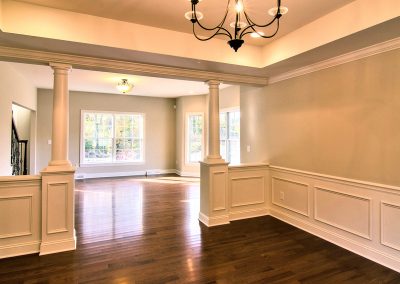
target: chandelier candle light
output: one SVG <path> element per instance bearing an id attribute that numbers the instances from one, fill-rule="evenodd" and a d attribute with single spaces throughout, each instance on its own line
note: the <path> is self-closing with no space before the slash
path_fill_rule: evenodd
<path id="1" fill-rule="evenodd" d="M 234 28 L 234 32 L 232 34 L 224 25 L 228 15 L 231 0 L 228 0 L 226 11 L 224 16 L 220 24 L 213 28 L 205 27 L 200 21 L 203 17 L 202 13 L 196 10 L 196 5 L 202 0 L 190 0 L 192 8 L 192 10 L 186 13 L 185 17 L 193 23 L 193 34 L 198 40 L 205 41 L 209 40 L 218 35 L 223 35 L 229 38 L 228 44 L 237 52 L 244 42 L 243 37 L 248 34 L 252 34 L 252 37 L 271 38 L 276 35 L 279 29 L 279 21 L 282 15 L 286 13 L 288 9 L 285 7 L 281 6 L 281 0 L 277 0 L 277 7 L 270 9 L 269 14 L 273 9 L 274 13 L 272 19 L 263 24 L 257 24 L 251 19 L 244 9 L 243 0 L 235 0 L 235 21 L 229 25 Z M 268 27 L 275 23 L 277 27 L 271 32 L 273 33 L 267 35 L 263 32 L 255 29 Z M 202 29 L 211 33 L 211 36 L 206 37 L 202 37 L 196 34 L 195 27 L 197 26 Z"/>

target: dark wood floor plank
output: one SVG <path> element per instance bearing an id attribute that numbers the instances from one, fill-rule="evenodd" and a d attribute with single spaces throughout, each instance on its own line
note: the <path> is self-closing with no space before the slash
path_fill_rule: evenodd
<path id="1" fill-rule="evenodd" d="M 0 283 L 263 283 L 400 283 L 400 274 L 343 249 L 271 217 L 263 217 L 233 222 L 228 225 L 210 228 L 200 225 L 197 219 L 199 208 L 199 183 L 192 179 L 182 179 L 178 177 L 167 177 L 149 178 L 114 178 L 80 181 L 76 182 L 76 226 L 78 241 L 78 246 L 76 251 L 44 256 L 32 255 L 0 260 Z"/>

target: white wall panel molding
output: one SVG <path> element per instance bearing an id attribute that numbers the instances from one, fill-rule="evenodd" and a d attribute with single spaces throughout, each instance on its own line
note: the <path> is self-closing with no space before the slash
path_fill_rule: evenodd
<path id="1" fill-rule="evenodd" d="M 314 194 L 314 219 L 329 225 L 351 233 L 366 239 L 372 240 L 372 231 L 371 218 L 372 212 L 371 199 L 345 193 L 338 191 L 319 187 L 315 187 Z"/>
<path id="2" fill-rule="evenodd" d="M 381 234 L 381 244 L 396 250 L 400 252 L 400 203 L 396 204 L 390 203 L 392 202 L 381 201 L 380 207 L 381 211 L 380 213 L 381 217 L 381 228 L 380 226 Z"/>
<path id="3" fill-rule="evenodd" d="M 384 42 L 380 43 L 358 50 L 354 51 L 326 60 L 313 64 L 291 71 L 275 76 L 269 78 L 268 84 L 273 84 L 285 80 L 308 74 L 314 72 L 336 66 L 367 57 L 386 52 L 396 49 L 400 48 L 400 37 Z"/>
<path id="4" fill-rule="evenodd" d="M 400 254 L 390 254 L 377 248 L 370 246 L 332 230 L 327 229 L 316 224 L 299 217 L 292 214 L 288 214 L 280 210 L 270 209 L 270 215 L 282 221 L 292 225 L 328 241 L 346 249 L 392 269 L 400 273 Z"/>
<path id="5" fill-rule="evenodd" d="M 40 233 L 41 219 L 40 220 L 41 212 L 41 176 L 10 176 L 0 178 L 0 259 L 2 258 L 33 253 L 39 251 L 39 246 L 41 237 Z"/>
<path id="6" fill-rule="evenodd" d="M 280 190 L 288 189 L 285 192 L 285 198 L 289 195 L 294 193 L 289 190 L 293 183 L 288 182 L 276 185 L 276 178 L 300 183 L 308 186 L 311 193 L 309 201 L 311 215 L 307 218 L 272 202 L 270 210 L 271 215 L 336 244 L 388 267 L 400 272 L 400 222 L 400 192 L 398 187 L 331 176 L 274 166 L 270 166 L 271 193 L 273 194 L 272 201 L 277 196 L 276 191 L 277 186 Z M 306 203 L 304 198 L 302 203 Z"/>
<path id="7" fill-rule="evenodd" d="M 230 178 L 231 203 L 231 207 L 241 207 L 245 206 L 252 205 L 262 204 L 266 202 L 265 181 L 265 175 L 255 176 L 242 177 Z"/>
<path id="8" fill-rule="evenodd" d="M 60 181 L 56 182 L 51 182 L 47 184 L 47 205 L 48 213 L 46 216 L 46 227 L 48 235 L 53 234 L 68 232 L 68 208 L 69 206 L 68 201 L 68 197 L 69 185 L 69 181 Z M 63 208 L 63 212 L 59 212 L 59 208 Z M 54 211 L 58 211 L 56 215 Z"/>
<path id="9" fill-rule="evenodd" d="M 271 200 L 272 204 L 273 204 L 302 215 L 308 217 L 310 216 L 310 208 L 309 204 L 310 188 L 309 190 L 310 185 L 308 183 L 302 182 L 288 178 L 273 176 L 272 175 L 271 180 L 272 197 Z"/>
<path id="10" fill-rule="evenodd" d="M 212 209 L 213 211 L 217 211 L 226 210 L 227 208 L 227 196 L 226 191 L 227 193 L 227 188 L 226 178 L 227 172 L 225 171 L 213 171 L 211 174 L 211 181 L 210 181 L 214 190 L 212 190 L 212 194 L 211 198 L 212 202 Z"/>
<path id="11" fill-rule="evenodd" d="M 29 236 L 33 234 L 32 227 L 33 229 L 33 205 L 32 203 L 33 195 L 23 195 L 19 196 L 12 196 L 0 197 L 0 216 L 2 216 L 0 223 L 0 239 L 20 237 L 25 236 Z M 10 213 L 14 213 L 12 218 L 8 218 Z"/>
<path id="12" fill-rule="evenodd" d="M 316 181 L 324 181 L 333 182 L 336 184 L 340 184 L 346 186 L 352 186 L 365 189 L 369 189 L 375 191 L 379 191 L 385 193 L 389 193 L 394 194 L 400 196 L 400 187 L 389 185 L 382 184 L 359 180 L 340 177 L 311 172 L 294 169 L 276 166 L 271 165 L 270 168 L 271 172 L 284 173 L 288 173 L 294 176 L 298 176 L 306 178 L 310 178 Z"/>

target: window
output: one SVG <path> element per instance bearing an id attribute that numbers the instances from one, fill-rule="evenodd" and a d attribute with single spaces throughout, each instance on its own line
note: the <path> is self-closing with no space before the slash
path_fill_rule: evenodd
<path id="1" fill-rule="evenodd" d="M 192 113 L 187 115 L 187 142 L 186 161 L 189 163 L 196 163 L 203 159 L 203 113 Z"/>
<path id="2" fill-rule="evenodd" d="M 144 161 L 143 141 L 144 115 L 135 113 L 116 113 L 104 112 L 82 111 L 82 118 L 81 163 L 86 164 L 121 163 L 140 162 Z"/>
<path id="3" fill-rule="evenodd" d="M 221 112 L 220 115 L 220 150 L 222 158 L 231 163 L 236 164 L 240 163 L 240 110 L 233 110 L 235 111 Z"/>

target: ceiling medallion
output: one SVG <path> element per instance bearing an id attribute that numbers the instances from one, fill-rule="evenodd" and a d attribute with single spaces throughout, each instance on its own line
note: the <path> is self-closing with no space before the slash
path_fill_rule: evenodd
<path id="1" fill-rule="evenodd" d="M 203 13 L 196 10 L 196 6 L 202 0 L 190 0 L 192 8 L 192 10 L 186 13 L 185 17 L 193 23 L 193 33 L 196 38 L 201 41 L 207 41 L 218 35 L 223 35 L 229 38 L 228 43 L 236 52 L 244 43 L 243 37 L 249 34 L 254 37 L 267 38 L 271 38 L 276 35 L 279 29 L 279 21 L 282 15 L 287 13 L 288 9 L 281 5 L 281 0 L 277 0 L 277 6 L 272 8 L 267 11 L 274 18 L 266 20 L 266 23 L 256 24 L 249 16 L 246 12 L 244 7 L 243 0 L 235 0 L 235 7 L 234 11 L 236 20 L 228 25 L 234 29 L 233 33 L 229 31 L 229 27 L 224 27 L 228 14 L 231 0 L 228 1 L 225 14 L 220 24 L 215 27 L 207 27 L 200 23 L 200 21 L 203 17 Z M 196 26 L 213 34 L 207 37 L 199 36 L 196 32 Z M 258 29 L 265 28 L 271 26 L 275 23 L 276 27 L 271 34 L 266 34 Z"/>

